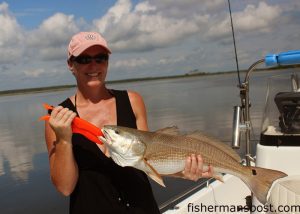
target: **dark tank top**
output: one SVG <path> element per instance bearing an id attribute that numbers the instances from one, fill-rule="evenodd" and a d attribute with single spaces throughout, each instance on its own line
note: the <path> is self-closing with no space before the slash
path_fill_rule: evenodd
<path id="1" fill-rule="evenodd" d="M 96 144 L 90 141 L 81 134 L 73 134 L 72 140 L 73 148 L 73 152 L 78 166 L 79 174 L 78 180 L 75 188 L 70 197 L 70 207 L 69 209 L 71 214 L 121 214 L 125 213 L 136 214 L 153 214 L 160 213 L 153 195 L 149 181 L 145 173 L 132 167 L 121 167 L 114 163 L 111 158 L 106 157 L 99 149 Z M 117 125 L 126 127 L 137 128 L 136 123 L 136 119 L 131 106 L 127 91 L 110 90 L 116 100 L 117 118 Z M 72 110 L 78 114 L 76 108 L 69 98 L 59 104 Z"/>

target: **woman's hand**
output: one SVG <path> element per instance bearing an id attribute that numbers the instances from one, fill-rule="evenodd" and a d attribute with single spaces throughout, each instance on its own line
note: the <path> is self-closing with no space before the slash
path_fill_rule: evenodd
<path id="1" fill-rule="evenodd" d="M 212 177 L 213 173 L 213 168 L 210 166 L 209 165 L 207 169 L 203 169 L 203 160 L 201 156 L 202 155 L 198 155 L 192 154 L 191 156 L 187 157 L 184 170 L 182 173 L 184 178 L 187 179 L 195 181 L 199 180 L 198 179 L 203 177 L 206 178 Z"/>
<path id="2" fill-rule="evenodd" d="M 49 123 L 56 135 L 57 141 L 62 141 L 71 142 L 72 135 L 72 131 L 71 124 L 73 120 L 76 116 L 76 113 L 72 111 L 67 108 L 63 108 L 62 106 L 57 106 L 59 107 L 55 107 L 52 112 L 49 121 Z"/>

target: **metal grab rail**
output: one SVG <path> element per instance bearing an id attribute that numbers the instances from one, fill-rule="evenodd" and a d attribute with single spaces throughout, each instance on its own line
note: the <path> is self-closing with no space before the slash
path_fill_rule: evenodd
<path id="1" fill-rule="evenodd" d="M 249 88 L 250 90 L 249 80 L 251 72 L 259 65 L 265 62 L 265 59 L 261 59 L 251 65 L 248 70 L 246 74 L 244 82 L 239 86 L 240 88 L 240 96 L 242 105 L 240 106 L 241 112 L 239 116 L 235 115 L 239 112 L 235 112 L 234 116 L 235 120 L 235 125 L 233 128 L 233 148 L 239 148 L 240 144 L 239 131 L 244 131 L 245 132 L 246 152 L 245 156 L 246 160 L 246 165 L 250 167 L 252 161 L 254 160 L 251 153 L 250 136 L 251 127 L 250 114 L 250 105 Z M 237 120 L 241 120 L 237 122 L 236 123 Z"/>
<path id="2" fill-rule="evenodd" d="M 265 66 L 272 66 L 291 65 L 300 64 L 300 49 L 295 51 L 290 51 L 277 54 L 270 54 L 266 55 L 264 59 L 261 59 L 252 64 L 248 69 L 245 78 L 244 82 L 239 86 L 240 90 L 241 106 L 235 106 L 234 109 L 233 124 L 232 143 L 232 147 L 236 149 L 240 147 L 240 132 L 245 130 L 246 154 L 245 156 L 246 160 L 246 165 L 249 166 L 251 165 L 251 161 L 255 161 L 251 154 L 250 135 L 251 126 L 250 115 L 250 109 L 249 88 L 250 88 L 249 84 L 249 80 L 251 72 L 260 64 L 265 63 Z"/>

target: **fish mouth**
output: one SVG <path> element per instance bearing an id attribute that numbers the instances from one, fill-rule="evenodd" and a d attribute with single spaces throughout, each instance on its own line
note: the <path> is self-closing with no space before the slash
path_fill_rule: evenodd
<path id="1" fill-rule="evenodd" d="M 108 145 L 109 145 L 113 144 L 110 142 L 112 142 L 112 138 L 110 137 L 108 132 L 103 128 L 101 130 L 104 136 L 105 137 L 100 136 L 101 141 Z"/>

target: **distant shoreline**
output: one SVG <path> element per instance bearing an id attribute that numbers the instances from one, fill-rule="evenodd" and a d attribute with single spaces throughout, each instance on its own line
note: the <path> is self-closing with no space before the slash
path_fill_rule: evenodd
<path id="1" fill-rule="evenodd" d="M 109 84 L 124 83 L 132 82 L 145 81 L 149 81 L 167 79 L 187 78 L 199 76 L 206 76 L 213 75 L 228 74 L 236 72 L 237 71 L 229 71 L 227 72 L 218 72 L 214 73 L 202 72 L 196 72 L 194 73 L 192 72 L 180 75 L 166 76 L 151 77 L 137 78 L 124 79 L 120 80 L 114 80 L 108 81 L 105 83 Z M 40 87 L 30 88 L 20 89 L 16 89 L 0 91 L 0 96 L 11 95 L 23 94 L 34 93 L 40 93 L 50 91 L 57 91 L 64 90 L 70 88 L 76 87 L 76 85 L 58 85 L 56 86 Z"/>
<path id="2" fill-rule="evenodd" d="M 234 71 L 212 72 L 201 72 L 197 70 L 192 71 L 181 75 L 165 76 L 149 77 L 139 78 L 132 78 L 128 79 L 116 80 L 107 81 L 106 83 L 108 84 L 125 83 L 132 82 L 145 81 L 149 81 L 167 79 L 188 78 L 200 76 L 205 76 L 220 75 L 236 73 L 238 71 Z M 76 85 L 57 85 L 59 86 L 38 87 L 34 88 L 16 89 L 0 91 L 0 96 L 12 95 L 23 94 L 36 93 L 40 93 L 50 91 L 57 91 L 64 90 L 70 88 L 76 87 Z M 281 69 L 283 68 L 279 67 L 277 68 L 271 68 L 257 69 L 254 71 L 274 70 Z M 241 70 L 240 73 L 246 72 L 246 70 Z M 290 66 L 293 68 L 296 66 Z M 286 68 L 288 67 L 283 67 Z"/>

